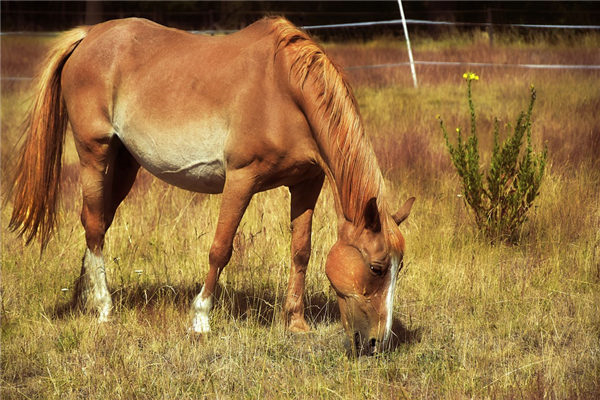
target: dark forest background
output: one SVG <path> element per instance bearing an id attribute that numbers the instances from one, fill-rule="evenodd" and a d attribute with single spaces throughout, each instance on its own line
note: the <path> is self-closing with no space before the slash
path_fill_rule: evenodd
<path id="1" fill-rule="evenodd" d="M 308 25 L 385 20 L 400 18 L 397 0 L 387 1 L 176 1 L 105 1 L 1 1 L 1 31 L 54 31 L 63 30 L 82 24 L 92 24 L 106 20 L 133 16 L 148 18 L 163 24 L 189 30 L 231 30 L 241 28 L 265 15 L 283 15 L 299 26 Z M 453 1 L 403 1 L 406 18 L 415 19 L 452 21 L 457 22 L 507 24 L 511 23 L 546 24 L 597 24 L 600 19 L 600 2 L 499 1 L 491 2 Z M 370 33 L 376 32 L 378 28 L 374 28 Z"/>

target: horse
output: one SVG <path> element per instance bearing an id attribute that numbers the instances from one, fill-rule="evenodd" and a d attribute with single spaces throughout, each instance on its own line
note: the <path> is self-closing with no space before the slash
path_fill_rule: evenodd
<path id="1" fill-rule="evenodd" d="M 235 33 L 223 36 L 196 35 L 135 17 L 75 28 L 62 34 L 49 52 L 37 79 L 36 91 L 12 188 L 13 209 L 9 227 L 24 237 L 27 244 L 37 237 L 43 250 L 55 228 L 64 137 L 70 124 L 79 158 L 83 200 L 81 218 L 87 244 L 73 300 L 85 311 L 97 314 L 99 323 L 109 320 L 113 305 L 107 285 L 103 252 L 104 240 L 118 207 L 130 191 L 140 166 L 168 183 L 190 191 L 222 194 L 217 226 L 208 256 L 209 270 L 201 290 L 192 302 L 190 332 L 199 335 L 210 333 L 209 314 L 218 277 L 231 258 L 234 234 L 254 193 L 286 185 L 291 193 L 291 262 L 288 285 L 282 313 L 286 329 L 296 333 L 310 330 L 304 315 L 305 276 L 310 255 L 312 215 L 326 176 L 332 187 L 337 218 L 337 239 L 326 259 L 326 274 L 337 296 L 343 326 L 357 352 L 370 354 L 383 350 L 391 335 L 394 291 L 406 244 L 398 226 L 409 214 L 415 198 L 410 198 L 396 214 L 389 211 L 385 197 L 384 179 L 365 131 L 355 97 L 343 73 L 312 38 L 283 17 L 266 17 Z"/>

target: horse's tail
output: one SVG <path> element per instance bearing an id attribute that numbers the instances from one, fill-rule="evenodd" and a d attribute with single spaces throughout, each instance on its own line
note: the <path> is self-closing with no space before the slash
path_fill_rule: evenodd
<path id="1" fill-rule="evenodd" d="M 56 222 L 56 212 L 61 170 L 61 162 L 65 133 L 68 121 L 68 117 L 61 90 L 61 76 L 64 65 L 77 46 L 87 35 L 90 27 L 79 27 L 64 33 L 48 53 L 43 69 L 39 72 L 32 108 L 28 115 L 24 143 L 16 167 L 16 172 L 12 187 L 13 209 L 9 228 L 25 237 L 27 245 L 34 237 L 39 236 L 42 249 L 46 246 Z"/>

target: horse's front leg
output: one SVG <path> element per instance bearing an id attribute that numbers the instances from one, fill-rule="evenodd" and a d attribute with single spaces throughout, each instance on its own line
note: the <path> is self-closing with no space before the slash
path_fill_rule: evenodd
<path id="1" fill-rule="evenodd" d="M 291 199 L 291 210 L 290 214 L 292 231 L 291 248 L 291 263 L 287 293 L 283 309 L 283 315 L 284 323 L 289 330 L 295 332 L 304 332 L 310 329 L 305 319 L 304 312 L 304 300 L 305 278 L 311 250 L 311 232 L 313 212 L 324 180 L 324 174 L 290 187 Z"/>
<path id="2" fill-rule="evenodd" d="M 223 191 L 218 221 L 215 236 L 209 254 L 209 270 L 202 290 L 195 298 L 192 305 L 192 325 L 190 329 L 193 333 L 202 334 L 210 332 L 209 313 L 213 304 L 213 295 L 220 273 L 229 261 L 232 253 L 234 235 L 254 192 L 252 175 L 243 170 L 228 171 Z"/>

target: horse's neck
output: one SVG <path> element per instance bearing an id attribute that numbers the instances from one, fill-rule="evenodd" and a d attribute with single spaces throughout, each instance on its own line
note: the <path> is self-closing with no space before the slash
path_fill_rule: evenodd
<path id="1" fill-rule="evenodd" d="M 277 51 L 285 50 L 283 59 L 288 60 L 289 76 L 298 101 L 307 117 L 322 157 L 321 163 L 333 186 L 338 215 L 342 214 L 345 219 L 357 224 L 361 222 L 366 204 L 372 198 L 378 198 L 383 189 L 383 179 L 369 141 L 365 135 L 357 104 L 349 86 L 338 69 L 319 46 L 314 43 L 307 35 L 285 21 L 280 21 L 273 26 L 278 36 Z"/>
<path id="2" fill-rule="evenodd" d="M 335 117 L 331 118 L 321 118 L 317 115 L 314 115 L 311 122 L 314 138 L 318 145 L 323 160 L 322 165 L 328 176 L 336 199 L 336 209 L 339 217 L 351 222 L 358 227 L 363 221 L 363 214 L 368 201 L 374 198 L 379 199 L 383 190 L 383 178 L 376 159 L 370 142 L 364 133 L 360 119 L 358 115 L 348 123 L 348 121 L 335 121 Z"/>

